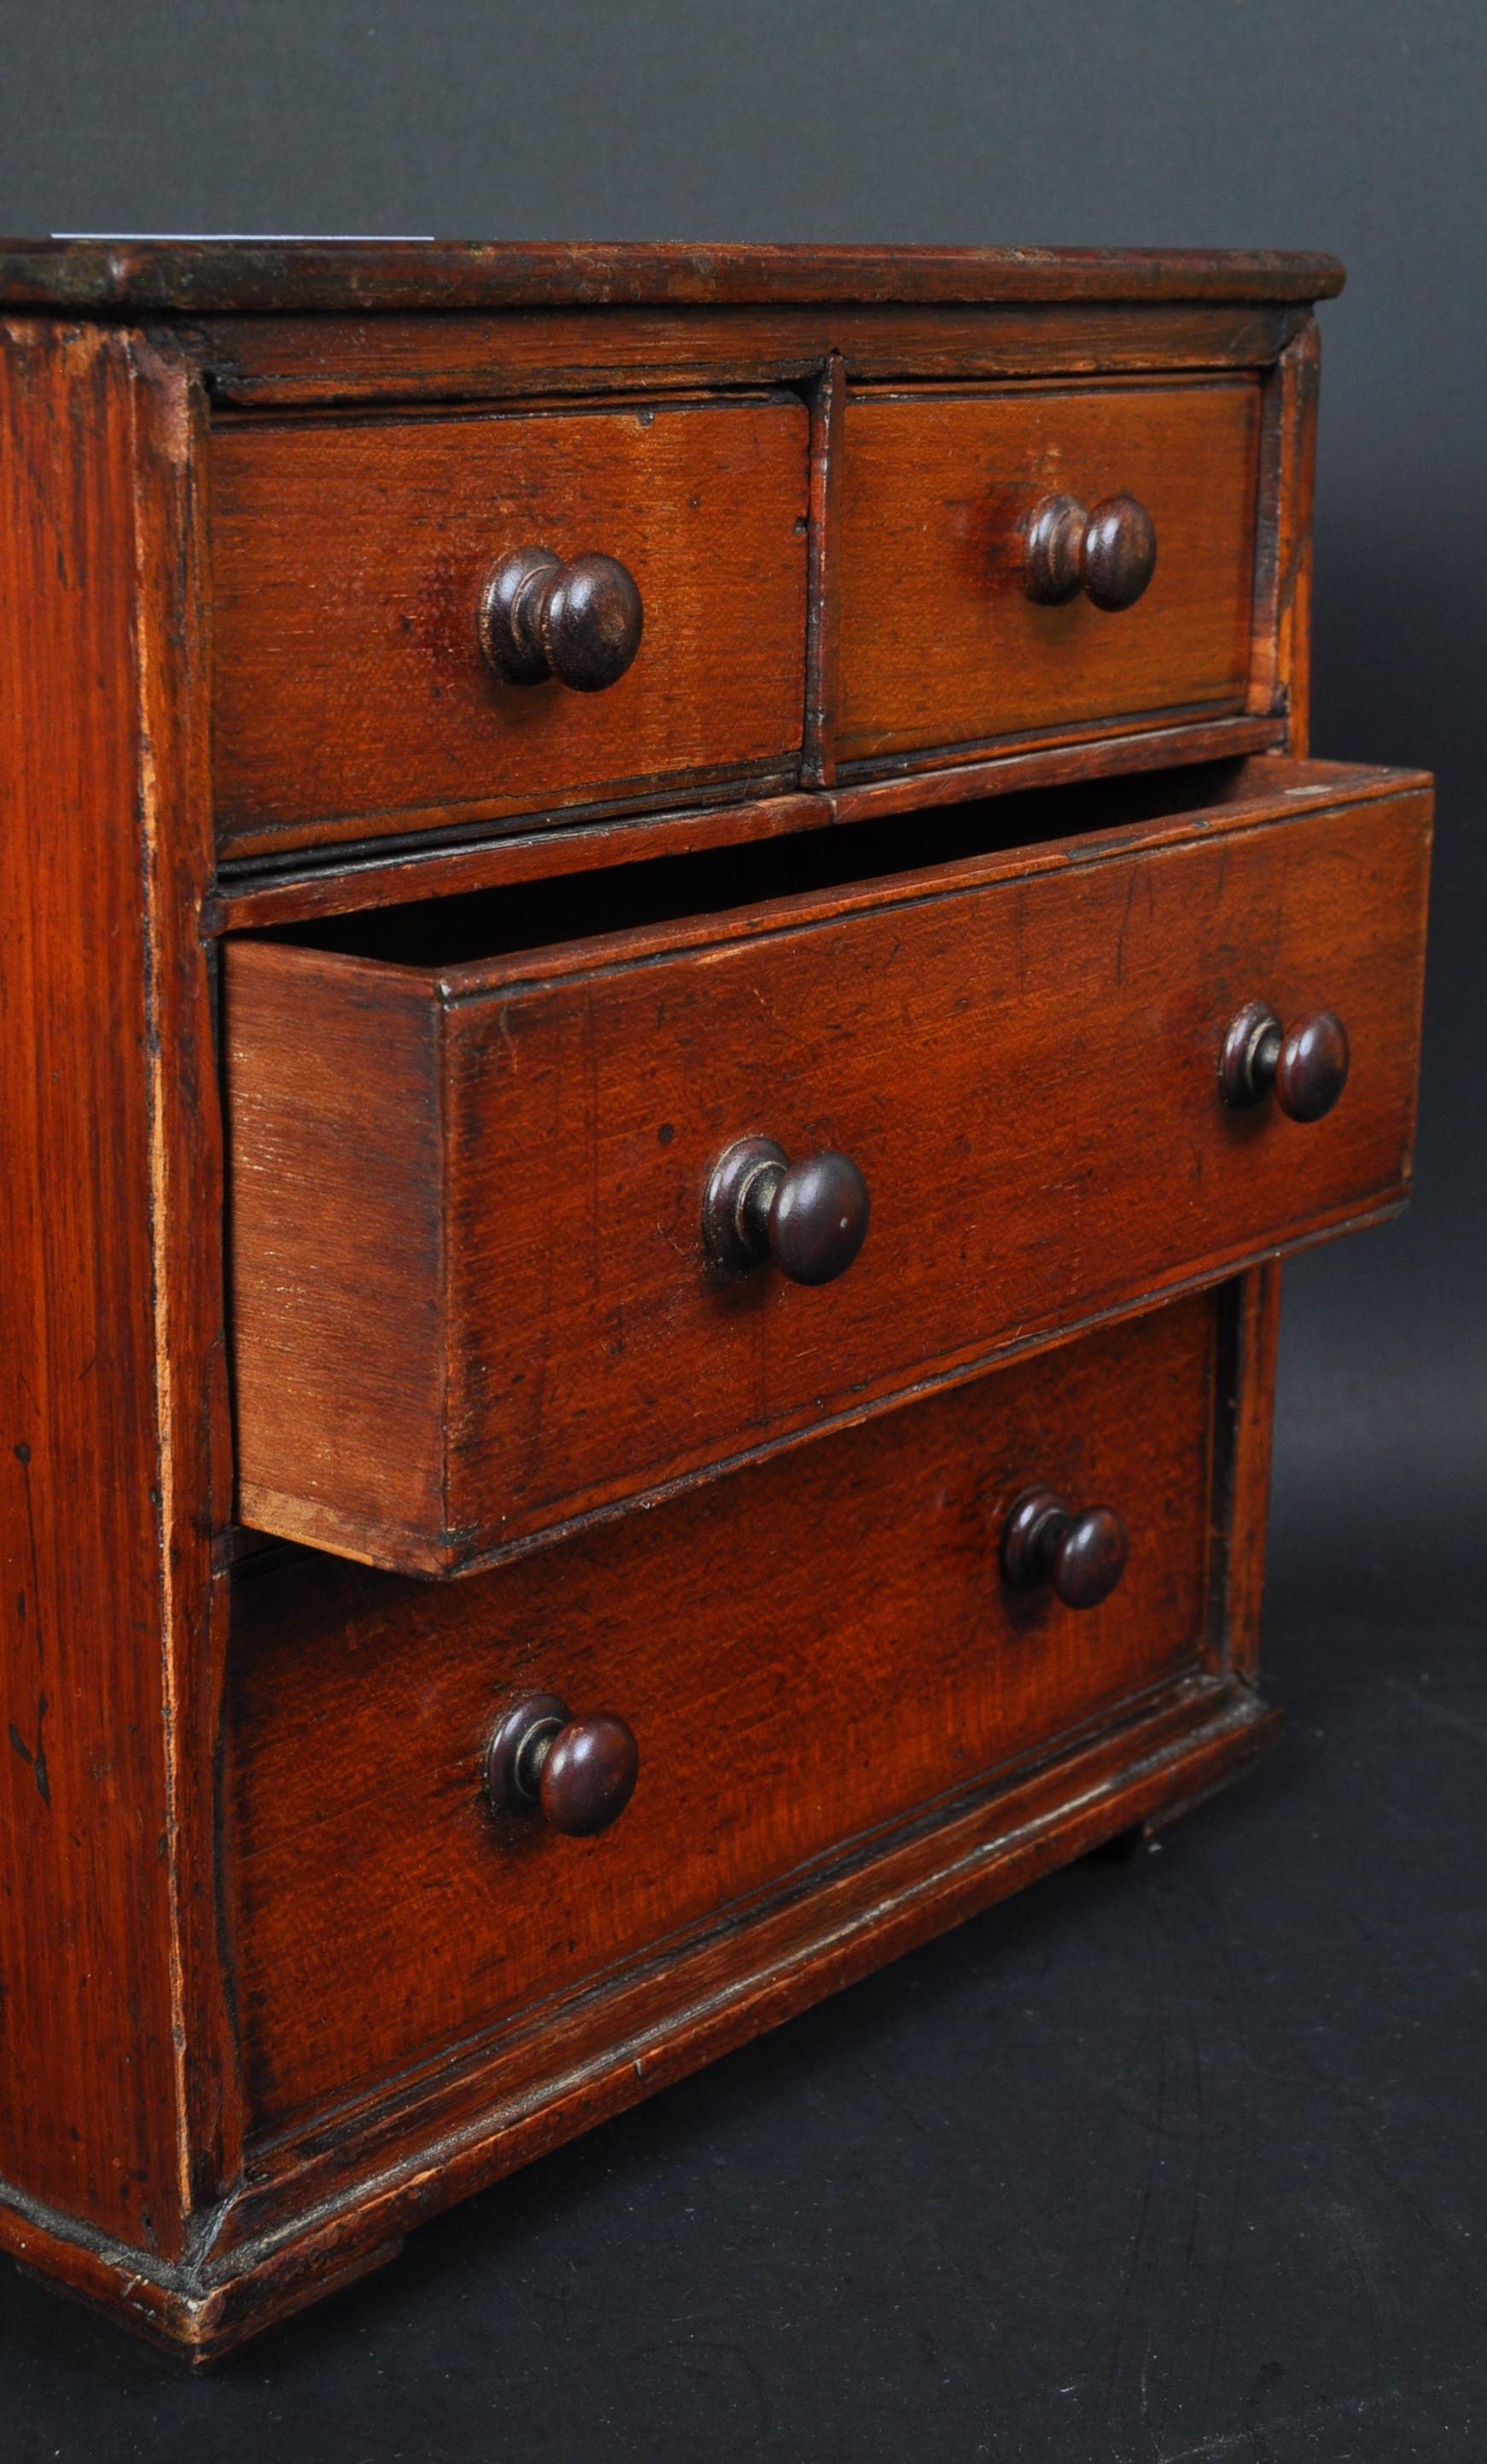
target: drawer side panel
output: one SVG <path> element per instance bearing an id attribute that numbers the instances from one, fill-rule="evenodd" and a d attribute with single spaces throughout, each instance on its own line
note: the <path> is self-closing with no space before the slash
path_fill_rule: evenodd
<path id="1" fill-rule="evenodd" d="M 438 1011 L 392 974 L 246 940 L 227 943 L 224 957 L 224 1061 L 232 1133 L 229 1217 L 237 1464 L 240 1487 L 261 1489 L 268 1518 L 279 1494 L 391 1529 L 439 1530 L 444 1521 L 443 1172 Z"/>

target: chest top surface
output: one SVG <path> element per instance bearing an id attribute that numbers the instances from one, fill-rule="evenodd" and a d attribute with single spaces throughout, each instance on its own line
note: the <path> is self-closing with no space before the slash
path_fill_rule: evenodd
<path id="1" fill-rule="evenodd" d="M 968 305 L 1046 301 L 1308 301 L 1337 295 L 1344 281 L 1342 264 L 1326 253 L 1265 251 L 963 248 L 655 243 L 548 243 L 421 240 L 154 239 L 122 237 L 0 240 L 0 305 L 98 317 L 363 311 L 520 306 L 699 306 L 842 303 Z"/>

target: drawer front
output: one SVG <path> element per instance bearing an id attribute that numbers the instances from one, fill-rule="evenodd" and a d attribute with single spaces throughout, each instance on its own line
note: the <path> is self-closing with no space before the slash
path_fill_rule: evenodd
<path id="1" fill-rule="evenodd" d="M 1179 1282 L 1216 1277 L 1286 1243 L 1400 1199 L 1407 1184 L 1413 1122 L 1430 797 L 1409 792 L 1003 879 L 933 871 L 860 890 L 854 913 L 819 898 L 716 921 L 710 944 L 657 955 L 643 935 L 440 975 L 319 951 L 243 941 L 227 952 L 227 1045 L 233 1150 L 233 1310 L 241 1513 L 253 1525 L 411 1572 L 457 1569 L 622 1499 L 744 1455 Z M 764 1133 L 794 1158 L 838 1149 L 866 1175 L 873 1213 L 862 1252 L 837 1280 L 813 1289 L 766 1265 L 721 1275 L 702 1249 L 703 1197 L 715 1159 L 740 1138 Z M 1228 1022 L 1258 998 L 1288 1023 L 1335 1010 L 1351 1036 L 1351 1075 L 1335 1111 L 1302 1124 L 1270 1100 L 1241 1111 L 1221 1100 L 1218 1067 Z"/>
<path id="2" fill-rule="evenodd" d="M 215 786 L 221 845 L 230 855 L 645 793 L 717 776 L 774 777 L 797 756 L 803 715 L 808 417 L 798 401 L 743 400 L 607 410 L 218 429 L 211 458 Z M 536 545 L 566 561 L 596 552 L 621 561 L 638 588 L 644 615 L 640 648 L 627 672 L 602 690 L 575 690 L 554 677 L 527 685 L 500 679 L 482 653 L 477 618 L 486 578 L 515 551 Z"/>
<path id="3" fill-rule="evenodd" d="M 1170 385 L 1086 386 L 850 400 L 846 412 L 841 517 L 839 649 L 840 759 L 869 763 L 911 750 L 966 745 L 1003 737 L 1051 737 L 1174 711 L 1218 713 L 1241 704 L 1249 672 L 1260 392 L 1254 379 Z M 1072 599 L 1042 605 L 1028 595 L 1027 524 L 1038 507 L 1061 495 L 1089 512 L 1116 497 L 1134 497 L 1155 526 L 1156 566 L 1136 603 L 1114 610 L 1097 605 L 1071 572 Z"/>
<path id="4" fill-rule="evenodd" d="M 255 2118 L 277 2124 L 431 2052 L 593 1984 L 787 1887 L 797 1893 L 825 1860 L 871 1854 L 874 1840 L 1192 1667 L 1203 1651 L 1215 1304 L 1204 1297 L 1047 1354 L 467 1583 L 433 1588 L 307 1560 L 238 1580 L 228 1768 L 237 1996 Z M 482 1746 L 506 1701 L 531 1688 L 558 1695 L 574 1714 L 619 1713 L 639 1745 L 640 1775 L 629 1807 L 598 1837 L 566 1837 L 534 1814 L 492 1820 L 481 1794 Z M 1067 1609 L 1044 1581 L 1013 1592 L 999 1574 L 1000 1534 L 1023 1489 L 1037 1482 L 1122 1516 L 1131 1537 L 1123 1579 L 1098 1607 Z"/>

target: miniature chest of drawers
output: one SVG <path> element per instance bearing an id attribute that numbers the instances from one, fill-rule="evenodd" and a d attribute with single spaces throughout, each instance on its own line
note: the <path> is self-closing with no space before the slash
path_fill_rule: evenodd
<path id="1" fill-rule="evenodd" d="M 0 693 L 6 1119 L 1 1193 L 5 1747 L 0 1751 L 0 2245 L 201 2360 L 390 2255 L 409 2225 L 1056 1864 L 1188 1807 L 1239 1771 L 1270 1732 L 1255 1668 L 1280 1256 L 1400 1206 L 1411 1168 L 1431 803 L 1427 779 L 1305 758 L 1316 302 L 1342 283 L 1330 259 L 1294 255 L 83 243 L 0 251 Z"/>

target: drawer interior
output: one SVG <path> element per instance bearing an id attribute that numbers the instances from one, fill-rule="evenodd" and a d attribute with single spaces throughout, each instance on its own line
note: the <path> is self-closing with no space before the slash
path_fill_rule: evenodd
<path id="1" fill-rule="evenodd" d="M 278 929 L 276 939 L 398 965 L 440 969 L 649 928 L 902 878 L 1000 853 L 1156 833 L 1197 813 L 1242 815 L 1247 808 L 1273 808 L 1277 796 L 1309 801 L 1359 774 L 1337 765 L 1252 757 L 976 800 L 677 856 L 660 856 L 602 870 L 379 908 Z"/>

